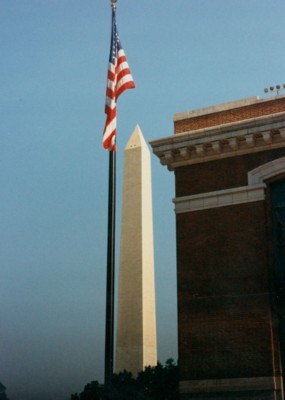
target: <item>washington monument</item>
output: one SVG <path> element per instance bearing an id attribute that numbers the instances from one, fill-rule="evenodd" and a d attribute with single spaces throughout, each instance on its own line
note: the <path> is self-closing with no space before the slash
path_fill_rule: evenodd
<path id="1" fill-rule="evenodd" d="M 134 376 L 146 366 L 155 366 L 157 361 L 156 323 L 155 304 L 154 263 L 153 238 L 152 205 L 151 175 L 150 153 L 139 126 L 136 127 L 125 149 L 123 187 L 120 257 L 120 268 L 118 302 L 117 336 L 116 349 L 116 373 L 126 370 L 132 372 Z"/>

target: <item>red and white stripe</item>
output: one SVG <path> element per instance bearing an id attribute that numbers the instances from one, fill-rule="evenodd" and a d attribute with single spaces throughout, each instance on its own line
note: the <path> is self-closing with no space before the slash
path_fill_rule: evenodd
<path id="1" fill-rule="evenodd" d="M 107 81 L 106 97 L 105 108 L 105 112 L 107 116 L 105 127 L 103 135 L 103 147 L 110 151 L 116 151 L 116 117 L 117 99 L 125 90 L 130 89 L 136 87 L 130 71 L 125 54 L 123 49 L 119 49 L 115 62 L 109 62 Z"/>

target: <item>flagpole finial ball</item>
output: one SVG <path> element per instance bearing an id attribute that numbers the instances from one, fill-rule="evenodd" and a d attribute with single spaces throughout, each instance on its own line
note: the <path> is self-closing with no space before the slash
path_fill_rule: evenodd
<path id="1" fill-rule="evenodd" d="M 117 1 L 118 0 L 111 0 L 111 1 L 114 5 Z"/>

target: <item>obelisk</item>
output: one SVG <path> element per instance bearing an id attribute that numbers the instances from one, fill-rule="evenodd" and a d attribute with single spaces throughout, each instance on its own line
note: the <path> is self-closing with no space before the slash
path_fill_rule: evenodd
<path id="1" fill-rule="evenodd" d="M 155 304 L 154 259 L 152 208 L 151 167 L 150 158 L 150 152 L 138 124 L 125 147 L 124 162 L 123 191 L 122 208 L 120 256 L 117 326 L 116 355 L 116 372 L 129 371 L 135 376 L 147 366 L 155 366 L 157 361 L 156 321 Z"/>

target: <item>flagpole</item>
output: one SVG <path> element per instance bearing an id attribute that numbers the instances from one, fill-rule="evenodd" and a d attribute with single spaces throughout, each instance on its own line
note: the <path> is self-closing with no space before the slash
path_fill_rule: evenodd
<path id="1" fill-rule="evenodd" d="M 105 376 L 104 383 L 107 394 L 110 388 L 113 371 L 114 343 L 114 282 L 115 260 L 115 216 L 116 194 L 116 151 L 109 151 L 109 189 L 108 212 L 108 232 L 107 255 L 107 268 L 106 291 L 106 316 L 105 339 Z"/>
<path id="2" fill-rule="evenodd" d="M 108 191 L 109 189 L 108 200 L 108 228 L 107 251 L 107 265 L 106 288 L 106 310 L 105 333 L 105 363 L 104 378 L 105 398 L 108 400 L 110 392 L 111 382 L 113 371 L 114 347 L 114 291 L 115 269 L 115 223 L 116 189 L 116 151 L 109 151 L 109 184 Z M 116 9 L 116 4 L 117 0 L 111 0 L 112 11 Z"/>
<path id="3" fill-rule="evenodd" d="M 106 300 L 105 344 L 105 359 L 104 382 L 105 388 L 104 399 L 110 399 L 111 395 L 111 387 L 113 371 L 114 349 L 114 292 L 115 270 L 115 217 L 116 195 L 116 105 L 118 97 L 126 90 L 134 88 L 135 84 L 130 71 L 123 48 L 122 47 L 117 30 L 116 19 L 116 6 L 117 0 L 110 0 L 112 11 L 112 30 L 108 69 L 105 110 L 106 116 L 106 122 L 103 137 L 103 147 L 109 151 L 109 184 L 108 207 L 108 229 L 107 252 Z"/>

